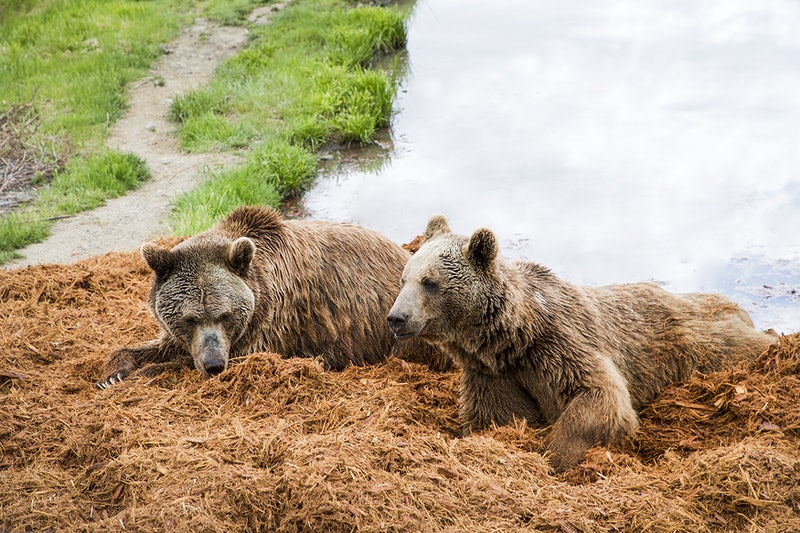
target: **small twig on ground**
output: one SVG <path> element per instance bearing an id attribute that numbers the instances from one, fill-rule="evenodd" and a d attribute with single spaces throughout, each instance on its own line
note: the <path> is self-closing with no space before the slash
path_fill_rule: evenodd
<path id="1" fill-rule="evenodd" d="M 75 216 L 71 214 L 69 215 L 62 215 L 33 219 L 23 220 L 22 223 L 31 223 L 57 220 L 69 218 Z"/>

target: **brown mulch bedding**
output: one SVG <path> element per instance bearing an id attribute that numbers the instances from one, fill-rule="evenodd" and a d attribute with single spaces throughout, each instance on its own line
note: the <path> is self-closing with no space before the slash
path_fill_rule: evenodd
<path id="1" fill-rule="evenodd" d="M 610 448 L 593 448 L 582 465 L 562 475 L 551 475 L 541 453 L 541 431 L 518 424 L 459 438 L 455 417 L 458 373 L 433 373 L 424 367 L 395 360 L 379 366 L 328 373 L 312 360 L 284 360 L 273 354 L 254 354 L 208 382 L 189 369 L 148 379 L 133 379 L 104 392 L 92 389 L 106 355 L 116 345 L 140 343 L 155 336 L 157 328 L 147 309 L 148 272 L 136 254 L 110 254 L 67 266 L 43 266 L 0 272 L 0 531 L 440 531 L 772 531 L 800 531 L 800 334 L 785 337 L 750 365 L 717 374 L 699 375 L 686 385 L 673 387 L 643 413 L 640 431 Z"/>

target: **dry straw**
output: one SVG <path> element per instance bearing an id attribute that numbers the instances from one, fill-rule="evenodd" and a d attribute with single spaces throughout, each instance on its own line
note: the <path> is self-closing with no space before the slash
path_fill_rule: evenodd
<path id="1" fill-rule="evenodd" d="M 584 464 L 560 476 L 551 475 L 541 452 L 541 431 L 518 424 L 460 438 L 457 434 L 456 403 L 458 373 L 431 373 L 427 368 L 394 360 L 379 366 L 328 373 L 314 360 L 284 360 L 273 354 L 254 354 L 218 377 L 204 382 L 189 368 L 152 379 L 134 379 L 104 392 L 92 389 L 106 354 L 116 345 L 139 343 L 154 336 L 158 328 L 145 307 L 149 274 L 135 254 L 111 254 L 67 266 L 40 266 L 0 273 L 0 531 L 445 531 L 799 531 L 800 523 L 800 335 L 786 336 L 750 365 L 717 374 L 699 375 L 688 384 L 671 388 L 642 414 L 642 427 L 635 435 L 612 447 L 591 449 Z"/>

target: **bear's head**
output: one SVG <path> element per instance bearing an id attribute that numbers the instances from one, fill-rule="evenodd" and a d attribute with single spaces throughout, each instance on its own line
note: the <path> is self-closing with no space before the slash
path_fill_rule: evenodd
<path id="1" fill-rule="evenodd" d="M 151 309 L 164 331 L 191 354 L 195 367 L 205 378 L 221 373 L 229 364 L 231 347 L 247 330 L 255 309 L 255 296 L 247 280 L 256 248 L 252 239 L 243 237 L 233 240 L 218 236 L 207 235 L 190 238 L 169 250 L 153 243 L 145 243 L 141 249 L 141 256 L 155 274 L 149 300 Z"/>
<path id="2" fill-rule="evenodd" d="M 492 307 L 493 295 L 497 290 L 496 266 L 498 247 L 495 235 L 489 229 L 478 229 L 470 238 L 452 233 L 444 216 L 436 215 L 429 220 L 421 247 L 409 260 L 402 275 L 400 292 L 388 316 L 389 325 L 397 338 L 417 336 L 433 344 L 463 343 L 464 337 L 471 331 L 479 331 Z"/>

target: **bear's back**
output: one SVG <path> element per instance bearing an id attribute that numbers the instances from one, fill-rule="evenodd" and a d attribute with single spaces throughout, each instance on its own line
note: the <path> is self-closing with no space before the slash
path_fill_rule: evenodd
<path id="1" fill-rule="evenodd" d="M 699 293 L 685 294 L 674 294 L 653 283 L 633 283 L 585 289 L 599 310 L 599 335 L 609 347 L 609 353 L 616 354 L 615 363 L 626 378 L 636 408 L 652 401 L 666 385 L 688 379 L 696 369 L 705 372 L 720 370 L 746 360 L 752 360 L 774 340 L 771 336 L 754 329 L 749 316 L 734 302 L 720 295 Z"/>
<path id="2" fill-rule="evenodd" d="M 393 339 L 384 319 L 398 292 L 397 284 L 409 253 L 379 233 L 356 225 L 315 220 L 283 220 L 279 213 L 268 208 L 239 207 L 210 231 L 231 239 L 248 236 L 257 247 L 253 265 L 258 272 L 250 280 L 259 285 L 254 292 L 259 294 L 257 318 L 252 325 L 248 350 L 255 348 L 277 352 L 288 357 L 323 357 L 328 368 L 340 369 L 350 364 L 374 363 L 383 360 L 389 352 Z"/>
<path id="3" fill-rule="evenodd" d="M 264 242 L 271 241 L 283 230 L 284 222 L 278 212 L 269 208 L 254 206 L 243 206 L 235 209 L 228 215 L 214 228 L 209 231 L 221 234 L 231 239 L 242 237 L 247 237 L 255 241 L 257 245 Z"/>
<path id="4" fill-rule="evenodd" d="M 775 339 L 769 335 L 754 329 L 749 316 L 737 304 L 722 296 L 711 294 L 674 294 L 651 282 L 594 287 L 575 285 L 560 279 L 544 267 L 535 263 L 519 261 L 512 266 L 525 282 L 526 314 L 531 321 L 541 320 L 536 314 L 545 313 L 547 323 L 542 327 L 560 341 L 544 344 L 570 353 L 552 355 L 559 358 L 570 355 L 586 358 L 599 354 L 610 358 L 628 383 L 634 407 L 638 408 L 654 400 L 666 385 L 688 379 L 695 370 L 714 371 L 754 358 Z"/>

